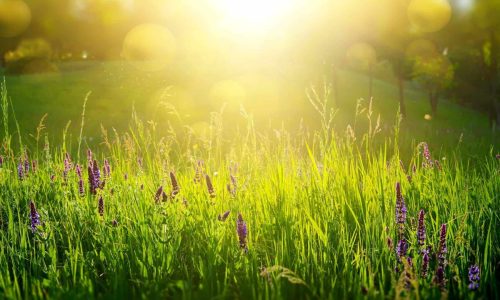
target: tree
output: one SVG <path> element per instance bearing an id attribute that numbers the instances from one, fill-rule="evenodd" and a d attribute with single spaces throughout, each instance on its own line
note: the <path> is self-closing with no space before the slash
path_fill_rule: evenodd
<path id="1" fill-rule="evenodd" d="M 419 58 L 415 58 L 413 75 L 417 81 L 421 84 L 423 88 L 427 91 L 432 113 L 434 116 L 437 112 L 437 107 L 441 93 L 452 83 L 453 79 L 454 71 L 453 67 L 445 55 L 440 55 L 429 59 Z"/>

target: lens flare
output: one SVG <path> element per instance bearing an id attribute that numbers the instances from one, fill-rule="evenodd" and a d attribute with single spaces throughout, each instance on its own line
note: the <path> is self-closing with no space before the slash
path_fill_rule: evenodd
<path id="1" fill-rule="evenodd" d="M 440 30 L 446 26 L 450 21 L 452 12 L 451 7 L 447 0 L 412 0 L 408 8 L 408 15 L 410 22 L 416 31 L 427 33 L 435 32 Z"/>
<path id="2" fill-rule="evenodd" d="M 0 3 L 0 37 L 4 37 L 8 38 L 17 36 L 25 31 L 28 27 L 31 21 L 31 13 L 30 9 L 24 1 L 20 0 L 2 0 Z"/>
<path id="3" fill-rule="evenodd" d="M 146 71 L 159 71 L 165 69 L 172 61 L 176 52 L 176 39 L 166 27 L 154 24 L 143 24 L 135 27 L 129 31 L 124 40 L 122 52 L 122 57 L 131 62 L 140 69 Z"/>

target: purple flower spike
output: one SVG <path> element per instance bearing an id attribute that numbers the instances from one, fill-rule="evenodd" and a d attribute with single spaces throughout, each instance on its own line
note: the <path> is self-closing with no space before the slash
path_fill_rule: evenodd
<path id="1" fill-rule="evenodd" d="M 100 170 L 98 164 L 96 160 L 94 160 L 92 166 L 92 170 L 93 174 L 94 184 L 96 188 L 100 186 Z"/>
<path id="2" fill-rule="evenodd" d="M 475 290 L 479 289 L 480 273 L 480 271 L 479 266 L 475 265 L 473 265 L 469 268 L 469 272 L 468 274 L 470 285 L 469 283 L 468 287 L 470 290 Z"/>
<path id="3" fill-rule="evenodd" d="M 160 203 L 160 202 L 162 198 L 164 193 L 163 190 L 163 186 L 160 186 L 156 192 L 155 197 L 155 199 L 154 197 L 156 203 Z"/>
<path id="4" fill-rule="evenodd" d="M 446 281 L 444 269 L 442 266 L 438 266 L 435 276 L 434 281 L 435 285 L 436 284 L 442 289 L 445 287 L 446 283 Z"/>
<path id="5" fill-rule="evenodd" d="M 21 182 L 24 178 L 24 171 L 22 163 L 20 162 L 18 165 L 17 171 L 18 173 L 18 177 Z"/>
<path id="6" fill-rule="evenodd" d="M 396 254 L 399 262 L 402 259 L 400 258 L 406 256 L 407 248 L 408 250 L 408 245 L 405 239 L 401 239 L 400 241 L 399 239 L 396 249 Z"/>
<path id="7" fill-rule="evenodd" d="M 26 176 L 29 173 L 30 169 L 30 163 L 27 158 L 26 160 L 25 158 L 24 163 L 24 169 Z"/>
<path id="8" fill-rule="evenodd" d="M 422 208 L 422 210 L 420 210 L 418 220 L 418 226 L 417 237 L 418 245 L 421 247 L 425 245 L 426 234 L 425 221 L 425 212 Z"/>
<path id="9" fill-rule="evenodd" d="M 244 249 L 246 253 L 247 250 L 248 252 L 246 237 L 247 239 L 247 226 L 245 221 L 244 221 L 242 216 L 240 212 L 238 215 L 237 224 L 237 233 L 238 235 L 240 248 Z"/>
<path id="10" fill-rule="evenodd" d="M 421 277 L 426 278 L 428 274 L 429 264 L 429 254 L 427 250 L 423 250 L 423 254 L 421 270 Z"/>
<path id="11" fill-rule="evenodd" d="M 91 165 L 89 165 L 87 169 L 88 171 L 88 175 L 89 189 L 91 194 L 95 194 L 96 192 L 96 188 L 94 176 L 93 170 Z"/>
<path id="12" fill-rule="evenodd" d="M 35 230 L 36 232 L 37 226 L 41 225 L 40 218 L 40 217 L 36 209 L 36 207 L 33 201 L 30 201 L 30 213 L 31 229 L 34 234 Z"/>
<path id="13" fill-rule="evenodd" d="M 447 252 L 446 239 L 447 227 L 446 223 L 441 225 L 440 236 L 440 241 L 438 251 L 438 265 L 444 269 L 446 265 L 446 256 Z"/>
<path id="14" fill-rule="evenodd" d="M 104 201 L 102 196 L 100 196 L 98 202 L 98 212 L 100 216 L 103 216 L 104 214 Z"/>
<path id="15" fill-rule="evenodd" d="M 221 214 L 218 215 L 218 219 L 219 221 L 224 222 L 226 220 L 230 213 L 230 210 L 229 210 L 225 212 L 221 215 Z"/>
<path id="16" fill-rule="evenodd" d="M 406 221 L 406 216 L 407 210 L 404 199 L 401 192 L 401 187 L 399 182 L 397 182 L 396 185 L 396 223 L 398 224 L 398 228 L 399 238 L 401 239 L 403 235 L 404 227 L 404 225 Z"/>

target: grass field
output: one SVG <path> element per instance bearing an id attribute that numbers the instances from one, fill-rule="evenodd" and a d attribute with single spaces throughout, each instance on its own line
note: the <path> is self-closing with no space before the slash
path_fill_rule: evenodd
<path id="1" fill-rule="evenodd" d="M 245 104 L 254 117 L 232 116 L 237 109 L 229 107 L 226 114 L 214 113 L 220 106 L 217 100 L 196 106 L 196 99 L 210 93 L 210 84 L 194 92 L 193 102 L 184 102 L 176 85 L 167 99 L 155 97 L 157 91 L 166 88 L 165 77 L 136 77 L 119 64 L 96 64 L 59 75 L 38 75 L 6 78 L 7 87 L 21 131 L 19 137 L 5 92 L 3 96 L 3 141 L 0 175 L 0 294 L 4 298 L 41 298 L 86 299 L 100 298 L 285 299 L 397 298 L 404 295 L 416 299 L 499 298 L 500 229 L 500 160 L 497 156 L 499 139 L 488 127 L 486 117 L 444 101 L 439 115 L 431 121 L 423 120 L 428 106 L 424 95 L 411 85 L 407 93 L 409 117 L 401 125 L 396 121 L 396 89 L 388 82 L 376 80 L 372 111 L 366 102 L 356 115 L 356 98 L 364 93 L 365 77 L 343 70 L 335 108 L 340 109 L 330 127 L 316 120 L 328 119 L 329 109 L 317 112 L 303 96 L 292 97 L 289 103 L 275 102 L 268 112 L 256 110 L 267 97 Z M 476 264 L 480 269 L 479 289 L 470 291 L 469 268 Z M 177 114 L 159 112 L 159 101 L 168 101 L 179 107 Z M 304 84 L 281 89 L 279 95 L 304 93 Z M 92 89 L 85 111 L 85 124 L 80 138 L 83 98 Z M 37 139 L 36 128 L 44 113 L 50 113 Z M 63 138 L 63 129 L 69 119 L 73 121 L 67 137 Z M 303 126 L 290 122 L 304 116 Z M 312 101 L 318 106 L 325 102 L 321 96 Z M 197 122 L 204 122 L 206 131 L 198 130 Z M 109 132 L 101 136 L 100 122 Z M 265 122 L 267 116 L 279 121 L 273 123 Z M 135 106 L 138 118 L 131 118 Z M 383 120 L 377 127 L 377 113 Z M 426 213 L 419 223 L 420 210 Z M 192 130 L 180 131 L 187 124 Z M 347 123 L 354 130 L 346 132 Z"/>

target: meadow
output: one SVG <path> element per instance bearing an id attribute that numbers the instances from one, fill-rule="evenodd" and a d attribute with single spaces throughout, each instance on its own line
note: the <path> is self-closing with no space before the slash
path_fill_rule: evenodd
<path id="1" fill-rule="evenodd" d="M 356 102 L 366 78 L 345 70 L 343 85 L 353 87 L 341 90 L 335 107 L 321 90 L 299 109 L 283 106 L 284 114 L 304 114 L 303 124 L 261 124 L 263 116 L 241 113 L 236 117 L 209 106 L 196 112 L 207 120 L 205 130 L 175 131 L 189 126 L 186 116 L 176 119 L 182 126 L 160 124 L 162 119 L 173 120 L 172 114 L 148 115 L 146 100 L 162 84 L 150 78 L 139 83 L 131 76 L 124 85 L 113 84 L 100 65 L 89 70 L 73 71 L 63 76 L 43 75 L 8 77 L 2 91 L 3 116 L 0 179 L 0 294 L 2 298 L 69 299 L 177 298 L 182 299 L 322 299 L 362 298 L 499 299 L 500 159 L 498 155 L 498 140 L 481 115 L 445 101 L 441 116 L 431 121 L 423 119 L 426 103 L 418 89 L 409 89 L 408 110 L 413 112 L 405 122 L 398 119 L 393 85 L 380 79 L 375 82 L 375 101 Z M 84 107 L 83 98 L 90 89 L 94 90 Z M 63 127 L 71 119 L 71 127 Z"/>

